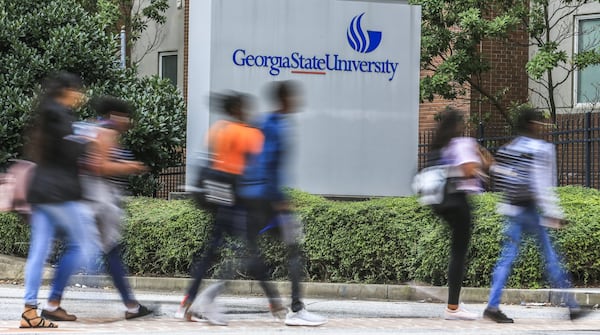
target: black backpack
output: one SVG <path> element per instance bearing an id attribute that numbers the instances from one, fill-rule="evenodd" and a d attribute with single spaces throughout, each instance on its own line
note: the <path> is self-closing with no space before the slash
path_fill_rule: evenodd
<path id="1" fill-rule="evenodd" d="M 492 189 L 502 193 L 503 202 L 513 205 L 522 206 L 528 206 L 535 203 L 535 194 L 533 186 L 533 178 L 532 173 L 534 161 L 534 153 L 518 150 L 510 145 L 505 145 L 498 150 L 495 156 L 496 162 L 490 169 L 490 173 L 492 180 Z"/>

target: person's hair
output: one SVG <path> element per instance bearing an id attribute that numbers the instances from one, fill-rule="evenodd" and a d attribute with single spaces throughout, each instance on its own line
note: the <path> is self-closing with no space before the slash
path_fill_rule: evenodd
<path id="1" fill-rule="evenodd" d="M 291 80 L 287 80 L 283 81 L 278 81 L 273 83 L 272 90 L 272 99 L 276 102 L 280 103 L 284 101 L 288 97 L 296 95 L 300 92 L 300 85 L 297 81 Z"/>
<path id="2" fill-rule="evenodd" d="M 527 134 L 531 132 L 531 125 L 533 121 L 541 121 L 543 118 L 541 112 L 537 110 L 532 107 L 527 106 L 519 108 L 519 112 L 515 126 L 516 130 L 519 134 Z"/>
<path id="3" fill-rule="evenodd" d="M 132 112 L 132 109 L 130 104 L 124 100 L 111 96 L 102 96 L 93 99 L 91 103 L 93 108 L 99 116 L 106 117 L 113 113 L 130 116 Z"/>
<path id="4" fill-rule="evenodd" d="M 64 71 L 60 71 L 49 76 L 43 80 L 41 88 L 42 98 L 41 100 L 48 98 L 54 99 L 60 97 L 64 94 L 64 91 L 69 89 L 78 91 L 82 90 L 83 86 L 83 82 L 80 76 L 69 72 Z"/>
<path id="5" fill-rule="evenodd" d="M 243 100 L 242 95 L 236 92 L 231 92 L 233 93 L 226 94 L 222 96 L 222 109 L 225 114 L 229 116 L 234 118 L 239 119 L 240 115 L 241 108 L 243 104 Z"/>
<path id="6" fill-rule="evenodd" d="M 33 115 L 29 125 L 25 128 L 26 140 L 24 146 L 24 156 L 32 161 L 37 162 L 41 162 L 43 153 L 47 148 L 48 142 L 45 138 L 47 134 L 43 132 L 44 126 L 48 123 L 47 116 L 43 111 L 46 105 L 52 101 L 63 96 L 66 90 L 72 89 L 80 91 L 83 87 L 83 81 L 78 75 L 64 71 L 60 71 L 50 75 L 42 80 L 40 93 L 36 102 Z"/>
<path id="7" fill-rule="evenodd" d="M 457 132 L 458 126 L 464 122 L 463 116 L 461 112 L 451 107 L 447 107 L 441 114 L 435 133 L 433 140 L 430 146 L 430 150 L 438 150 L 443 148 L 447 146 L 450 141 L 454 138 L 460 136 L 461 134 Z"/>

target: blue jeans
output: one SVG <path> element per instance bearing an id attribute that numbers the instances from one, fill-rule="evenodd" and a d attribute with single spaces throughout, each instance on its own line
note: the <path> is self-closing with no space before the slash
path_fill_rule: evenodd
<path id="1" fill-rule="evenodd" d="M 545 227 L 540 225 L 540 216 L 534 206 L 526 209 L 518 215 L 507 217 L 507 225 L 505 233 L 506 237 L 501 253 L 500 257 L 497 262 L 492 277 L 492 284 L 489 298 L 488 307 L 498 308 L 501 298 L 502 291 L 510 274 L 512 267 L 514 261 L 518 255 L 523 233 L 528 233 L 533 235 L 536 239 L 544 257 L 546 268 L 546 273 L 553 288 L 570 288 L 571 286 L 567 273 L 564 270 L 558 256 L 553 247 L 547 231 Z M 572 294 L 568 294 L 566 304 L 570 307 L 576 307 L 578 306 Z"/>
<path id="2" fill-rule="evenodd" d="M 52 249 L 54 239 L 58 232 L 65 244 L 65 250 L 54 273 L 49 300 L 54 301 L 60 301 L 64 290 L 71 275 L 93 255 L 96 249 L 93 239 L 93 218 L 88 208 L 80 202 L 72 201 L 62 203 L 34 205 L 30 222 L 31 226 L 31 236 L 29 252 L 25 270 L 25 293 L 24 300 L 26 305 L 37 305 L 37 296 L 42 280 L 42 275 L 45 263 Z"/>

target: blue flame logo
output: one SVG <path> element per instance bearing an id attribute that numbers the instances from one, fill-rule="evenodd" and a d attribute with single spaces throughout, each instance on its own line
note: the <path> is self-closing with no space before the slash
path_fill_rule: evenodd
<path id="1" fill-rule="evenodd" d="M 347 31 L 347 37 L 349 44 L 352 48 L 358 52 L 363 53 L 369 53 L 375 50 L 379 45 L 381 41 L 382 37 L 382 32 L 378 31 L 372 31 L 368 30 L 366 35 L 361 25 L 361 20 L 365 13 L 361 13 L 363 14 L 358 15 L 353 18 Z"/>

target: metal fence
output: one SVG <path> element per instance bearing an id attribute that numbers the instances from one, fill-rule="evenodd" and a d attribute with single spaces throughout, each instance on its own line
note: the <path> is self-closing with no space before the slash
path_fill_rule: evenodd
<path id="1" fill-rule="evenodd" d="M 180 192 L 183 190 L 181 188 L 185 183 L 186 166 L 183 162 L 181 165 L 168 168 L 159 175 L 159 180 L 161 187 L 155 194 L 155 198 L 162 198 L 167 199 L 170 192 Z"/>
<path id="2" fill-rule="evenodd" d="M 557 119 L 557 125 L 549 128 L 543 136 L 545 140 L 555 144 L 557 152 L 557 172 L 559 185 L 580 185 L 600 189 L 600 113 L 580 113 L 578 114 L 559 115 Z M 501 146 L 507 143 L 515 137 L 508 127 L 486 127 L 481 125 L 474 129 L 468 130 L 469 134 L 475 137 L 479 143 L 493 153 Z M 180 186 L 185 183 L 185 164 L 183 163 L 179 166 L 169 168 L 159 175 L 162 186 L 155 196 L 161 198 L 167 198 L 170 192 L 180 191 Z M 428 148 L 433 138 L 434 130 L 428 130 L 419 133 L 419 169 L 425 165 Z"/>
<path id="3" fill-rule="evenodd" d="M 587 113 L 558 115 L 556 126 L 552 126 L 543 134 L 543 138 L 556 146 L 557 160 L 557 170 L 558 184 L 562 186 L 569 185 L 580 185 L 600 189 L 600 113 Z M 512 140 L 516 136 L 507 128 L 494 128 L 481 125 L 475 129 L 468 131 L 484 147 L 493 153 L 501 146 Z M 434 130 L 428 130 L 420 133 L 419 138 L 419 169 L 425 165 L 427 152 L 434 135 Z"/>

